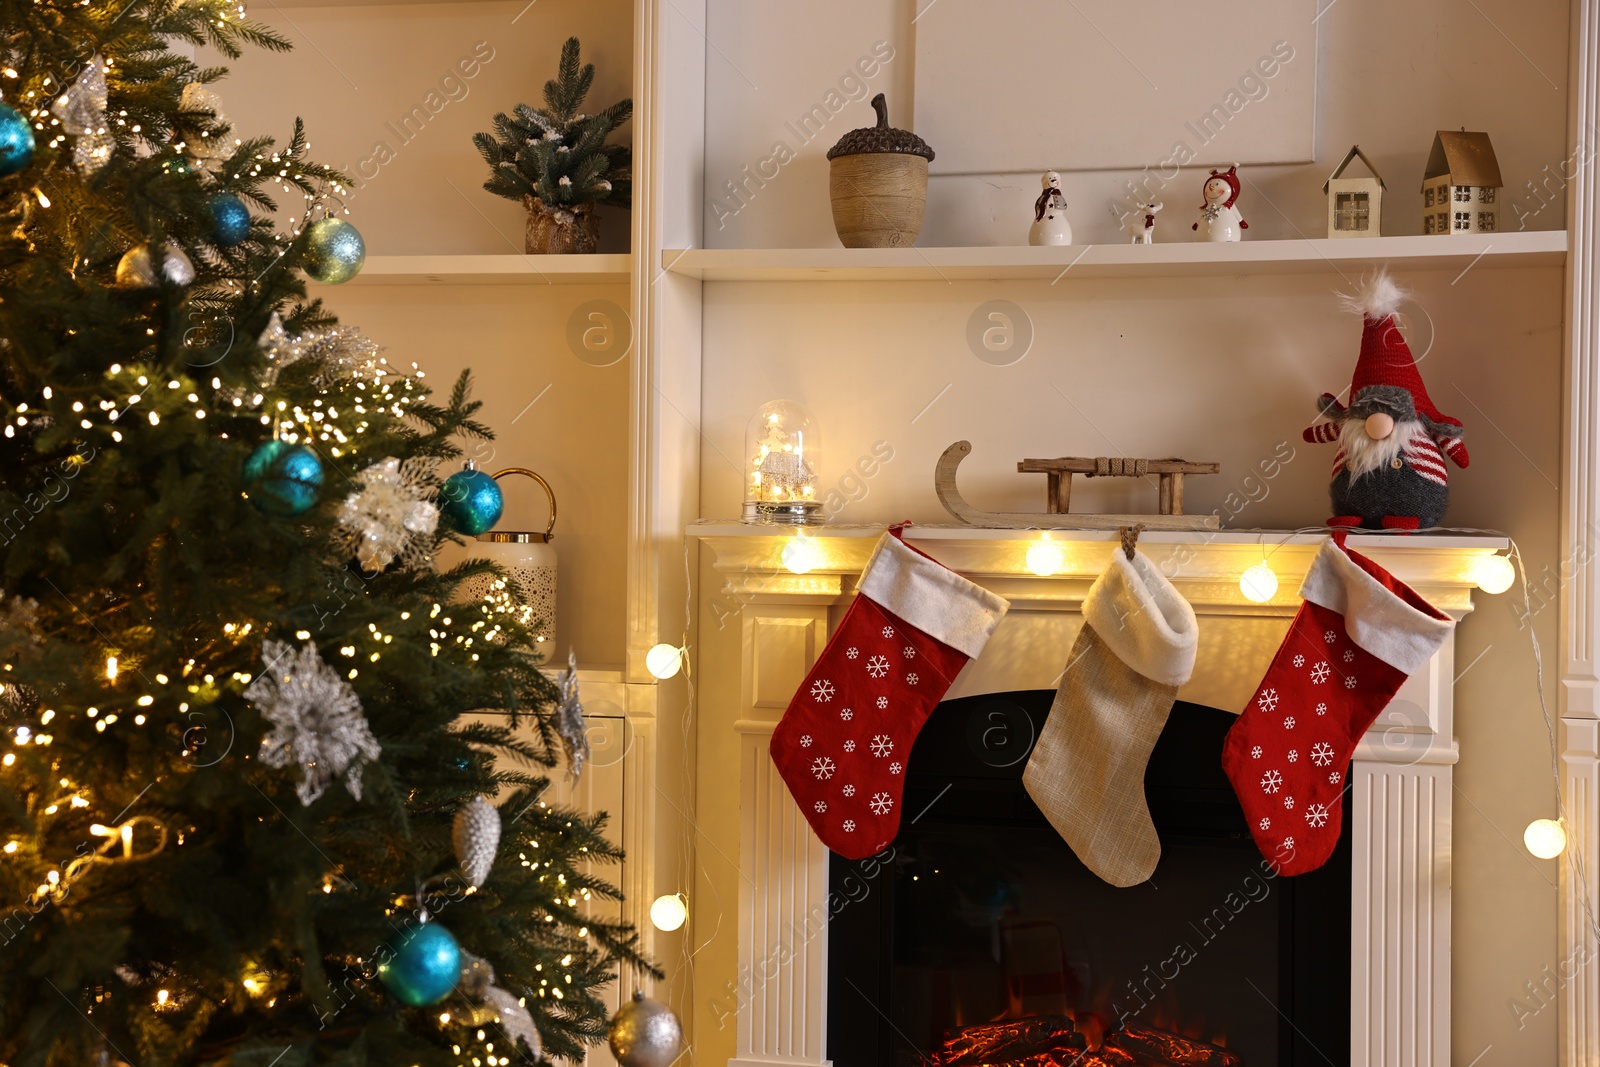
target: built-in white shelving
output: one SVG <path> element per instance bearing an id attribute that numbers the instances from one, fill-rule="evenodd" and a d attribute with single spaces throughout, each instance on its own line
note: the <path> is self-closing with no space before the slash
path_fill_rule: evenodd
<path id="1" fill-rule="evenodd" d="M 1358 272 L 1382 263 L 1398 270 L 1459 270 L 1513 267 L 1561 267 L 1567 259 L 1566 231 L 1527 231 L 1496 234 L 1259 241 L 1219 244 L 1197 242 L 1143 245 L 1117 244 L 1046 247 L 1021 246 L 861 249 L 832 248 L 663 250 L 661 266 L 663 270 L 708 281 L 902 281 L 1039 280 L 1062 282 L 1084 278 Z"/>
<path id="2" fill-rule="evenodd" d="M 625 284 L 629 281 L 631 256 L 627 254 L 607 254 L 547 256 L 505 254 L 501 255 L 425 255 L 369 256 L 359 274 L 348 285 L 407 285 L 412 284 L 501 285 Z"/>

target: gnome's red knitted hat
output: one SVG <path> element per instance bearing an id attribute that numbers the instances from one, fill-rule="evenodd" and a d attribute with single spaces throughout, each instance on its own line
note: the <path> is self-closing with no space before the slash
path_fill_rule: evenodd
<path id="1" fill-rule="evenodd" d="M 1429 396 L 1408 345 L 1394 316 L 1405 295 L 1388 275 L 1380 272 L 1355 297 L 1346 299 L 1347 307 L 1363 313 L 1364 323 L 1360 351 L 1351 384 L 1350 407 L 1353 411 L 1366 407 L 1388 410 L 1393 416 L 1418 418 L 1460 465 L 1466 467 L 1466 451 L 1460 440 L 1464 430 L 1462 422 L 1439 412 Z"/>

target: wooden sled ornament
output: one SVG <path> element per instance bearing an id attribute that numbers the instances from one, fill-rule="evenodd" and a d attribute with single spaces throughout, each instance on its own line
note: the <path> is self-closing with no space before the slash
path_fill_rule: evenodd
<path id="1" fill-rule="evenodd" d="M 958 441 L 944 451 L 935 468 L 935 492 L 944 508 L 961 523 L 982 528 L 1029 528 L 1114 530 L 1141 524 L 1147 530 L 1204 530 L 1221 528 L 1218 515 L 1183 515 L 1183 479 L 1185 475 L 1219 473 L 1221 464 L 1170 459 L 1142 459 L 1066 457 L 1055 459 L 1024 459 L 1017 464 L 1020 473 L 1045 473 L 1048 477 L 1047 513 L 997 513 L 978 511 L 963 499 L 956 486 L 956 468 L 973 450 L 969 441 Z M 1112 515 L 1068 514 L 1071 478 L 1074 473 L 1094 477 L 1141 477 L 1153 473 L 1160 478 L 1159 515 Z"/>

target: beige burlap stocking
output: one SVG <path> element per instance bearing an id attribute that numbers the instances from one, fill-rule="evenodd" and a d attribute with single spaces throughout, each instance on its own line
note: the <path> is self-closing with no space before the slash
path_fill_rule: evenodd
<path id="1" fill-rule="evenodd" d="M 1195 658 L 1198 628 L 1193 610 L 1157 567 L 1141 554 L 1117 551 L 1109 568 L 1093 583 L 1082 606 L 1085 624 L 1076 639 L 1054 703 L 1024 772 L 1024 787 L 1081 861 L 1105 881 L 1120 888 L 1141 883 L 1152 875 L 1162 851 L 1145 801 L 1144 778 L 1148 758 L 1165 724 L 1179 687 L 1190 678 Z"/>

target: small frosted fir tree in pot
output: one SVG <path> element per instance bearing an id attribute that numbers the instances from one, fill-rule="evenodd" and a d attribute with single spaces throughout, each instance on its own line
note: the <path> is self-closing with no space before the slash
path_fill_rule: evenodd
<path id="1" fill-rule="evenodd" d="M 597 220 L 593 212 L 597 204 L 631 206 L 631 150 L 627 145 L 606 143 L 608 137 L 632 115 L 632 99 L 623 100 L 590 116 L 579 111 L 594 79 L 594 64 L 579 65 L 579 40 L 573 36 L 563 45 L 558 76 L 544 85 L 545 108 L 518 104 L 511 115 L 500 113 L 494 117 L 495 133 L 479 132 L 473 140 L 494 174 L 484 183 L 485 190 L 523 203 L 528 211 L 525 249 L 529 254 L 594 253 L 597 240 Z"/>

